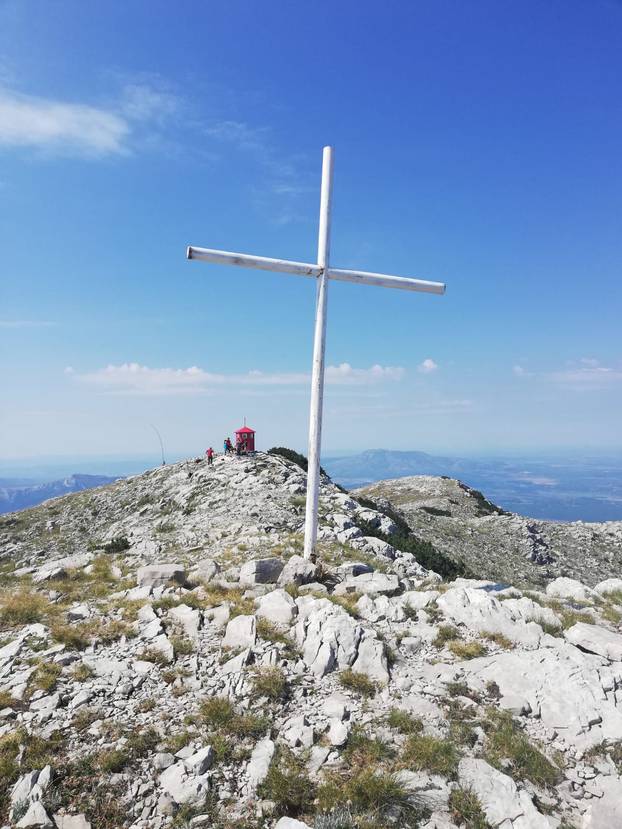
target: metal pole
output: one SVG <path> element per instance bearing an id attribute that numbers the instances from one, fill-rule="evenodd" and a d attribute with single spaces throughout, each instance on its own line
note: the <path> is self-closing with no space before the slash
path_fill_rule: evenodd
<path id="1" fill-rule="evenodd" d="M 322 270 L 318 277 L 313 359 L 311 387 L 306 510 L 305 521 L 304 557 L 309 559 L 313 556 L 317 537 L 320 466 L 325 352 L 327 298 L 328 281 L 327 270 L 329 266 L 330 230 L 333 164 L 333 152 L 331 147 L 324 147 L 323 157 L 318 246 L 318 265 Z"/>

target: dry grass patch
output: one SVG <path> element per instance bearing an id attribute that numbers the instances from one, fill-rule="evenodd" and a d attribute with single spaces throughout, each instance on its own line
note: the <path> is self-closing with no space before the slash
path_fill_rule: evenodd
<path id="1" fill-rule="evenodd" d="M 420 734 L 413 734 L 408 739 L 404 747 L 401 758 L 402 767 L 416 771 L 426 771 L 446 777 L 454 777 L 459 759 L 458 753 L 453 742 L 432 736 Z"/>
<path id="2" fill-rule="evenodd" d="M 481 804 L 476 794 L 470 789 L 459 787 L 451 791 L 449 799 L 449 808 L 452 819 L 456 824 L 467 829 L 492 829 L 491 825 L 487 820 Z"/>
<path id="3" fill-rule="evenodd" d="M 440 649 L 442 648 L 451 641 L 456 640 L 461 638 L 461 634 L 458 628 L 453 625 L 448 624 L 439 626 L 435 638 L 432 643 L 436 647 Z"/>
<path id="4" fill-rule="evenodd" d="M 339 674 L 339 681 L 342 686 L 359 694 L 366 697 L 374 696 L 378 688 L 377 684 L 369 678 L 365 674 L 346 669 Z"/>
<path id="5" fill-rule="evenodd" d="M 550 787 L 556 785 L 562 777 L 560 769 L 555 765 L 537 748 L 531 743 L 526 735 L 508 713 L 490 708 L 487 719 L 481 724 L 488 736 L 488 742 L 485 753 L 485 758 L 489 763 L 505 773 L 509 773 L 516 781 L 529 780 L 536 785 Z"/>
<path id="6" fill-rule="evenodd" d="M 414 734 L 423 732 L 423 724 L 420 720 L 402 709 L 392 708 L 387 717 L 387 724 L 398 731 L 403 734 Z"/>
<path id="7" fill-rule="evenodd" d="M 287 681 L 284 672 L 278 667 L 267 667 L 263 668 L 258 668 L 253 671 L 253 689 L 256 696 L 265 697 L 272 701 L 282 699 L 286 696 L 287 688 Z"/>
<path id="8" fill-rule="evenodd" d="M 503 633 L 486 631 L 481 634 L 484 639 L 495 644 L 504 649 L 508 650 L 514 648 L 514 643 L 507 637 Z"/>
<path id="9" fill-rule="evenodd" d="M 41 622 L 45 621 L 51 606 L 49 600 L 39 593 L 27 587 L 23 587 L 16 591 L 4 596 L 0 601 L 0 620 L 3 624 L 11 627 Z"/>
<path id="10" fill-rule="evenodd" d="M 486 647 L 477 641 L 465 642 L 458 640 L 452 640 L 447 645 L 448 648 L 457 658 L 465 660 L 476 658 L 486 655 L 487 651 Z"/>

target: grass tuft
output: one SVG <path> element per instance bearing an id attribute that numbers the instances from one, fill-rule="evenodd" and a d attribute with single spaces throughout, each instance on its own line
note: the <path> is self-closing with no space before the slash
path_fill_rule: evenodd
<path id="1" fill-rule="evenodd" d="M 367 697 L 374 696 L 378 688 L 377 684 L 370 679 L 365 674 L 346 669 L 339 674 L 339 681 L 344 688 L 348 689 Z"/>

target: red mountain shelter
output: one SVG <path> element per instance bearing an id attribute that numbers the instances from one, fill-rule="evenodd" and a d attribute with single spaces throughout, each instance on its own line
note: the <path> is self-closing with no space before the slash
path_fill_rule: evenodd
<path id="1" fill-rule="evenodd" d="M 236 447 L 241 444 L 242 451 L 253 452 L 255 451 L 255 431 L 245 425 L 235 432 L 236 440 Z"/>

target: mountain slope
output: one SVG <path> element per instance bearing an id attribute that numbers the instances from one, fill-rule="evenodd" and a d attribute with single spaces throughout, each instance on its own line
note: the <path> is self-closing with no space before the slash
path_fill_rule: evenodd
<path id="1" fill-rule="evenodd" d="M 444 583 L 403 547 L 416 547 L 399 514 L 359 501 L 323 478 L 320 497 L 321 522 L 317 564 L 301 558 L 305 476 L 294 462 L 260 453 L 252 459 L 217 458 L 214 464 L 182 462 L 100 488 L 66 496 L 0 519 L 0 821 L 18 827 L 55 825 L 61 829 L 306 829 L 449 829 L 501 826 L 505 829 L 609 829 L 622 821 L 622 606 L 622 579 L 589 586 L 561 578 L 530 594 L 486 580 L 459 579 Z M 449 503 L 461 522 L 503 519 L 488 501 L 443 480 L 435 504 Z M 445 565 L 444 556 L 423 544 L 427 559 Z"/>
<path id="2" fill-rule="evenodd" d="M 462 562 L 478 577 L 496 579 L 513 584 L 543 585 L 557 576 L 570 576 L 592 585 L 606 578 L 619 576 L 622 571 L 622 522 L 590 523 L 577 522 L 564 524 L 532 519 L 504 511 L 489 502 L 477 491 L 454 479 L 425 476 L 412 476 L 395 480 L 381 481 L 355 491 L 354 494 L 382 502 L 386 500 L 401 511 L 415 535 L 429 542 L 452 558 Z"/>

